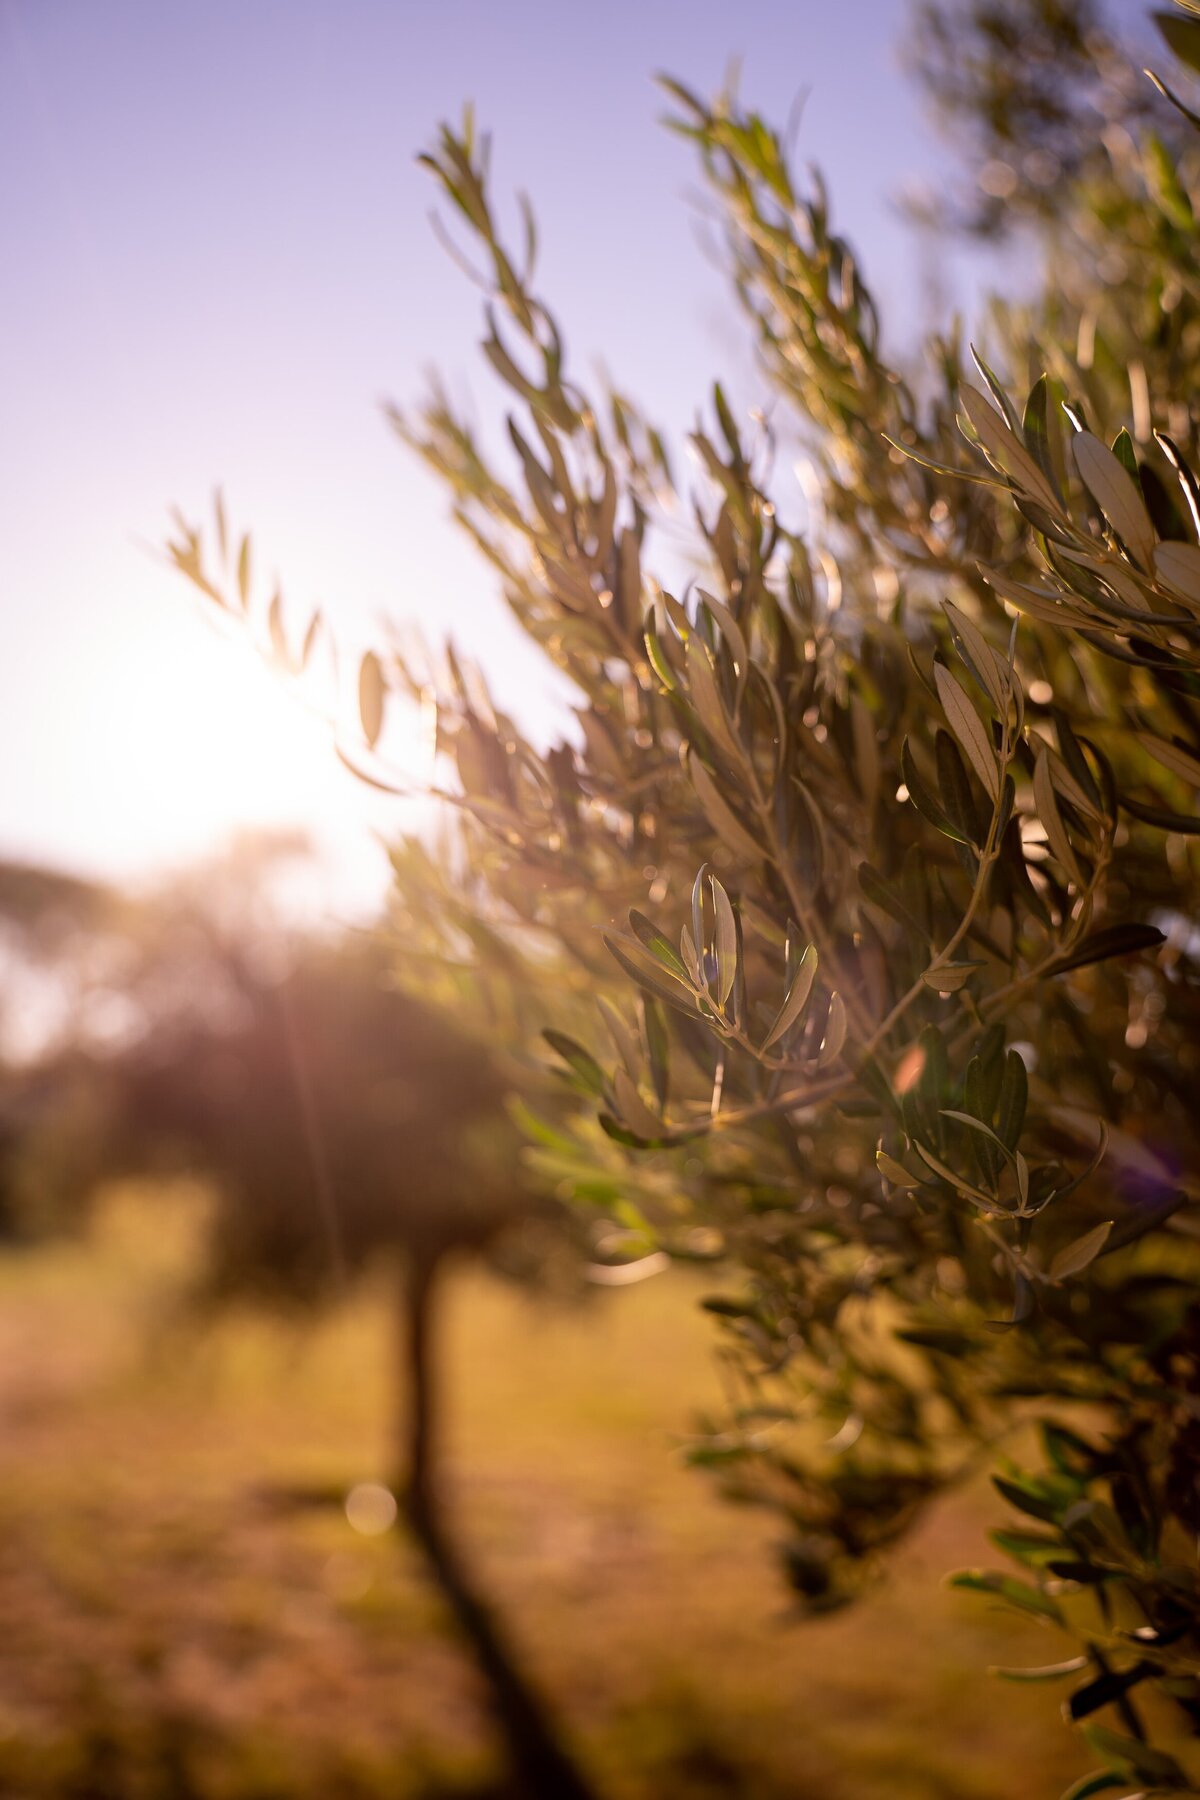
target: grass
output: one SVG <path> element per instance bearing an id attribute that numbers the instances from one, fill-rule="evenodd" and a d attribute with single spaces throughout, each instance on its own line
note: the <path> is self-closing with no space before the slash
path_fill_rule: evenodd
<path id="1" fill-rule="evenodd" d="M 190 1208 L 144 1192 L 119 1198 L 86 1242 L 4 1257 L 0 1270 L 0 1795 L 38 1800 L 331 1800 L 506 1793 L 484 1696 L 418 1556 L 399 1537 L 357 1534 L 341 1509 L 281 1509 L 267 1490 L 380 1480 L 389 1462 L 391 1324 L 385 1291 L 366 1292 L 304 1330 L 245 1310 L 202 1325 L 181 1322 L 178 1296 L 193 1254 Z M 1087 1757 L 1058 1719 L 1055 1689 L 997 1688 L 987 1664 L 1055 1661 L 1057 1640 L 940 1585 L 944 1570 L 991 1557 L 983 1533 L 996 1508 L 980 1491 L 960 1496 L 927 1519 L 878 1592 L 858 1609 L 819 1623 L 795 1623 L 773 1561 L 774 1523 L 726 1504 L 678 1455 L 690 1415 L 717 1397 L 710 1322 L 697 1312 L 695 1281 L 673 1275 L 572 1308 L 537 1305 L 479 1273 L 463 1273 L 451 1296 L 446 1362 L 450 1425 L 445 1459 L 456 1519 L 478 1572 L 599 1785 L 614 1800 L 784 1800 L 1054 1800 Z"/>

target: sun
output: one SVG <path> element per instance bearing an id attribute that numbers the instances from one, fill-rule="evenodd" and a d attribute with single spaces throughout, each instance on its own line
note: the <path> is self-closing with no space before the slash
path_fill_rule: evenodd
<path id="1" fill-rule="evenodd" d="M 355 910 L 382 896 L 387 872 L 382 840 L 413 830 L 419 803 L 379 795 L 354 777 L 337 758 L 330 714 L 350 715 L 329 680 L 304 699 L 276 675 L 255 647 L 248 632 L 212 629 L 196 607 L 160 608 L 150 631 L 126 632 L 109 642 L 103 666 L 91 665 L 90 729 L 83 744 L 74 733 L 64 733 L 59 752 L 78 774 L 76 837 L 82 858 L 112 872 L 139 876 L 202 861 L 235 836 L 252 830 L 300 829 L 310 834 L 329 870 L 334 892 Z M 421 732 L 418 711 L 395 698 L 389 702 L 388 759 L 414 784 L 421 782 Z"/>

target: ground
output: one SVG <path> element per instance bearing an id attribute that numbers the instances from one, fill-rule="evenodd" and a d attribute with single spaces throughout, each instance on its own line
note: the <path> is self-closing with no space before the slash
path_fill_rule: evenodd
<path id="1" fill-rule="evenodd" d="M 364 1536 L 338 1507 L 289 1509 L 284 1491 L 378 1481 L 386 1465 L 390 1326 L 383 1290 L 360 1292 L 311 1329 L 244 1310 L 197 1328 L 178 1304 L 191 1250 L 188 1206 L 144 1192 L 117 1197 L 87 1240 L 0 1258 L 0 1795 L 27 1800 L 346 1800 L 507 1793 L 484 1695 L 418 1556 L 398 1535 Z M 1065 1652 L 1055 1636 L 942 1586 L 945 1570 L 994 1557 L 983 1537 L 997 1504 L 976 1488 L 930 1515 L 877 1593 L 855 1610 L 815 1624 L 795 1621 L 772 1556 L 778 1527 L 752 1511 L 732 1509 L 680 1455 L 691 1416 L 717 1394 L 710 1321 L 696 1310 L 696 1279 L 670 1275 L 572 1307 L 537 1305 L 484 1274 L 467 1272 L 454 1285 L 448 1334 L 449 1482 L 461 1536 L 571 1742 L 610 1800 L 1042 1800 L 1054 1800 L 1089 1758 L 1058 1717 L 1056 1688 L 1000 1686 L 987 1665 L 1049 1662 Z"/>

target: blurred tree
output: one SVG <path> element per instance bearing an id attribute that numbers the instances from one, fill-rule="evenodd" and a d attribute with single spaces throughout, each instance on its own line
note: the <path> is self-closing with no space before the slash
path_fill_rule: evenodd
<path id="1" fill-rule="evenodd" d="M 413 1508 L 434 1508 L 437 1417 L 434 1341 L 441 1272 L 451 1256 L 489 1251 L 517 1225 L 545 1256 L 552 1209 L 532 1191 L 519 1166 L 519 1139 L 502 1106 L 512 1079 L 486 1049 L 390 981 L 391 952 L 376 928 L 321 939 L 285 926 L 272 891 L 309 846 L 300 841 L 250 837 L 158 892 L 122 902 L 102 886 L 14 865 L 0 867 L 0 919 L 20 931 L 12 960 L 31 959 L 54 999 L 40 1052 L 8 1068 L 7 1140 L 34 1165 L 19 1185 L 47 1222 L 75 1213 L 89 1192 L 122 1171 L 182 1169 L 208 1179 L 216 1190 L 202 1282 L 210 1298 L 239 1294 L 310 1304 L 346 1291 L 353 1278 L 382 1257 L 399 1262 L 401 1377 L 392 1477 Z M 53 1145 L 62 1164 L 55 1179 L 45 1165 Z M 121 1030 L 104 1027 L 122 1000 Z M 70 1029 L 56 1019 L 66 1004 Z"/>
<path id="2" fill-rule="evenodd" d="M 725 1326 L 736 1400 L 696 1456 L 791 1524 L 787 1569 L 798 1598 L 817 1612 L 842 1604 L 925 1503 L 1020 1423 L 1040 1427 L 1040 1467 L 1002 1466 L 995 1485 L 1022 1518 L 995 1535 L 1020 1574 L 968 1571 L 957 1579 L 1057 1628 L 1071 1653 L 1024 1678 L 1061 1680 L 1099 1764 L 1072 1792 L 1198 1792 L 1193 1736 L 1200 1719 L 1199 1124 L 1200 587 L 1194 138 L 1154 128 L 1134 80 L 1104 81 L 1105 131 L 1091 125 L 1101 52 L 1091 6 L 927 7 L 918 58 L 988 152 L 1005 143 L 1073 265 L 1048 264 L 1043 302 L 995 314 L 997 375 L 980 356 L 969 379 L 956 338 L 931 340 L 919 381 L 886 364 L 874 301 L 820 186 L 801 188 L 778 135 L 728 93 L 712 104 L 666 83 L 724 215 L 728 259 L 776 402 L 771 419 L 738 420 L 719 385 L 692 440 L 701 490 L 678 493 L 659 437 L 621 396 L 589 397 L 569 374 L 561 332 L 533 285 L 532 230 L 520 258 L 508 249 L 489 191 L 488 146 L 468 120 L 425 158 L 488 268 L 486 356 L 510 394 L 513 474 L 499 473 L 442 391 L 396 424 L 451 489 L 456 514 L 498 572 L 509 606 L 578 692 L 570 737 L 542 752 L 461 661 L 371 656 L 361 670 L 363 736 L 377 742 L 388 689 L 437 700 L 439 745 L 455 772 L 460 829 L 452 854 L 398 853 L 397 953 L 405 979 L 464 994 L 518 1035 L 539 1025 L 578 1100 L 569 1127 L 526 1115 L 541 1171 L 623 1230 L 628 1251 L 724 1257 L 744 1283 L 707 1303 Z M 647 572 L 654 526 L 687 500 L 694 516 L 691 581 L 676 597 Z M 807 533 L 791 524 L 772 460 L 785 434 L 809 458 Z M 242 609 L 194 530 L 173 545 L 176 562 L 218 606 Z M 1200 7 L 1182 0 L 1166 23 L 1171 47 L 1200 69 Z M 1029 142 L 1057 166 L 1045 184 L 1022 161 Z"/>
<path id="3" fill-rule="evenodd" d="M 225 1027 L 164 1020 L 130 1049 L 109 1059 L 106 1073 L 117 1104 L 117 1164 L 131 1166 L 164 1149 L 218 1185 L 206 1283 L 210 1292 L 312 1302 L 339 1290 L 381 1255 L 399 1258 L 404 1381 L 393 1469 L 395 1488 L 413 1507 L 432 1507 L 437 1421 L 434 1338 L 441 1274 L 448 1257 L 486 1250 L 501 1232 L 536 1209 L 518 1168 L 516 1136 L 501 1110 L 502 1086 L 495 1066 L 444 1020 L 389 986 L 384 955 L 369 942 L 308 946 L 282 978 L 262 981 L 225 945 L 237 1014 Z"/>
<path id="4" fill-rule="evenodd" d="M 383 1261 L 396 1269 L 396 1396 L 389 1480 L 491 1685 L 515 1761 L 538 1792 L 585 1800 L 587 1790 L 454 1542 L 439 1479 L 441 1429 L 440 1324 L 447 1269 L 459 1257 L 484 1255 L 511 1275 L 544 1282 L 553 1266 L 576 1268 L 562 1212 L 522 1167 L 519 1137 L 502 1104 L 515 1077 L 498 1052 L 394 985 L 391 950 L 377 928 L 320 939 L 286 927 L 278 899 L 290 867 L 310 852 L 302 839 L 248 837 L 155 894 L 123 902 L 101 886 L 14 865 L 0 867 L 0 919 L 11 922 L 44 983 L 70 999 L 69 1024 L 45 1034 L 39 1052 L 0 1071 L 0 1203 L 25 1232 L 68 1222 L 101 1185 L 129 1172 L 198 1174 L 215 1189 L 199 1297 L 210 1303 L 241 1296 L 307 1306 L 344 1295 L 355 1278 Z M 123 1002 L 119 1031 L 110 1027 L 116 998 Z"/>
<path id="5" fill-rule="evenodd" d="M 104 1123 L 88 1047 L 103 1024 L 109 979 L 134 913 L 106 886 L 65 872 L 14 861 L 0 862 L 0 968 L 3 972 L 3 999 L 0 1003 L 0 1239 L 15 1241 L 36 1238 L 78 1216 L 79 1200 L 102 1154 Z"/>
<path id="6" fill-rule="evenodd" d="M 934 204 L 931 218 L 983 236 L 1004 236 L 1023 221 L 1051 222 L 1077 204 L 1079 192 L 1105 154 L 1104 135 L 1155 126 L 1177 136 L 1169 104 L 1146 83 L 1100 0 L 918 0 L 905 46 L 907 62 L 957 144 L 965 178 L 958 192 Z"/>

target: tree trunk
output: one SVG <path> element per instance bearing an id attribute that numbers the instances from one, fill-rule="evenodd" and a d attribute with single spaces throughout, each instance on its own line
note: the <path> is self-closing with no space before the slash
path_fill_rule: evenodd
<path id="1" fill-rule="evenodd" d="M 439 1370 L 435 1335 L 442 1284 L 444 1253 L 416 1249 L 407 1259 L 402 1290 L 401 1349 L 408 1405 L 400 1425 L 401 1473 L 396 1485 L 402 1515 L 419 1544 L 487 1683 L 513 1771 L 533 1800 L 596 1800 L 596 1795 L 560 1742 L 547 1709 L 522 1672 L 500 1624 L 466 1568 L 447 1525 L 438 1490 L 437 1456 L 441 1421 Z"/>
<path id="2" fill-rule="evenodd" d="M 399 1326 L 402 1397 L 397 1426 L 397 1477 L 394 1488 L 410 1521 L 437 1516 L 435 1449 L 440 1420 L 440 1386 L 434 1332 L 437 1305 L 440 1294 L 440 1254 L 415 1247 L 406 1260 L 402 1280 Z"/>

